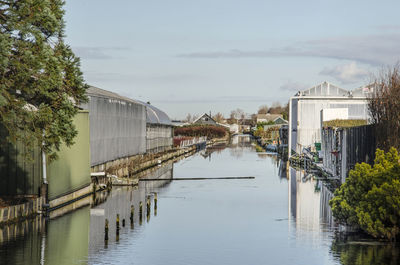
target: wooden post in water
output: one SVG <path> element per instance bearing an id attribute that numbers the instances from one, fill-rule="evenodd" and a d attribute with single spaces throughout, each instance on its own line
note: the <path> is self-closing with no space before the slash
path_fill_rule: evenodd
<path id="1" fill-rule="evenodd" d="M 134 207 L 135 206 L 131 205 L 130 218 L 131 225 L 133 223 L 134 219 Z"/>
<path id="2" fill-rule="evenodd" d="M 120 227 L 119 220 L 120 222 L 119 214 L 117 214 L 116 221 L 116 240 L 118 243 L 119 239 L 119 233 Z"/>
<path id="3" fill-rule="evenodd" d="M 156 217 L 157 213 L 157 204 L 158 198 L 157 197 L 157 193 L 155 193 L 154 198 L 154 214 Z"/>
<path id="4" fill-rule="evenodd" d="M 143 208 L 142 210 L 143 206 L 142 201 L 140 201 L 139 206 L 139 223 L 141 226 L 142 222 Z"/>
<path id="5" fill-rule="evenodd" d="M 109 223 L 108 219 L 105 219 L 105 236 L 104 240 L 107 241 L 108 241 L 108 235 L 109 227 Z"/>
<path id="6" fill-rule="evenodd" d="M 150 219 L 150 215 L 151 209 L 150 210 L 151 204 L 150 199 L 150 195 L 148 195 L 147 198 L 146 207 L 146 211 L 147 221 L 148 223 Z"/>

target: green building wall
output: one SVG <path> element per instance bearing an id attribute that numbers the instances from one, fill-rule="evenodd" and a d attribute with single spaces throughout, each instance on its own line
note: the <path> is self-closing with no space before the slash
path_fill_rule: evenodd
<path id="1" fill-rule="evenodd" d="M 39 147 L 35 147 L 30 155 L 30 160 L 28 160 L 22 155 L 28 151 L 23 142 L 18 142 L 15 144 L 10 143 L 5 140 L 8 135 L 7 130 L 0 125 L 0 195 L 12 196 L 19 195 L 38 195 L 42 180 L 42 174 L 41 151 Z"/>
<path id="2" fill-rule="evenodd" d="M 74 118 L 74 124 L 78 132 L 77 136 L 74 140 L 75 144 L 69 147 L 63 145 L 58 153 L 59 159 L 49 164 L 47 168 L 48 188 L 48 198 L 51 200 L 89 185 L 91 181 L 90 174 L 90 151 L 89 118 L 89 111 L 80 111 Z"/>

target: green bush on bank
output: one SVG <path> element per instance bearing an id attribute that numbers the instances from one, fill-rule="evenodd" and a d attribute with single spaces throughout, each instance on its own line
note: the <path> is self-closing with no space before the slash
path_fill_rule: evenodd
<path id="1" fill-rule="evenodd" d="M 341 223 L 359 228 L 376 238 L 380 238 L 395 241 L 399 233 L 400 219 L 400 157 L 397 150 L 392 147 L 389 152 L 385 152 L 377 148 L 376 155 L 373 167 L 366 163 L 356 164 L 355 169 L 350 171 L 349 176 L 341 187 L 335 191 L 335 196 L 330 202 L 334 217 Z"/>

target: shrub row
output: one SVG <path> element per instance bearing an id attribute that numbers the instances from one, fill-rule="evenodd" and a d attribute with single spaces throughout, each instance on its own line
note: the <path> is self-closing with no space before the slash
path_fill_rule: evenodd
<path id="1" fill-rule="evenodd" d="M 198 137 L 205 136 L 210 139 L 215 138 L 219 138 L 224 137 L 227 133 L 227 129 L 223 128 L 225 127 L 210 125 L 189 125 L 191 126 L 187 126 L 176 128 L 174 131 L 175 136 L 185 136 Z"/>

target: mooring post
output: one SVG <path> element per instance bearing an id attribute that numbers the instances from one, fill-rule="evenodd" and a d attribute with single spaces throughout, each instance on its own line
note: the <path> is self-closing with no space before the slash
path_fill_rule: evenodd
<path id="1" fill-rule="evenodd" d="M 150 219 L 150 215 L 151 209 L 150 210 L 151 204 L 150 199 L 150 195 L 148 195 L 147 198 L 146 207 L 147 205 L 146 210 L 147 221 L 148 223 Z"/>
<path id="2" fill-rule="evenodd" d="M 139 223 L 141 226 L 142 222 L 143 208 L 142 210 L 143 206 L 142 201 L 140 201 L 139 206 Z"/>
<path id="3" fill-rule="evenodd" d="M 151 204 L 150 200 L 150 196 L 147 196 L 146 209 L 148 215 L 150 212 L 150 208 Z"/>
<path id="4" fill-rule="evenodd" d="M 131 205 L 130 218 L 131 225 L 133 223 L 134 217 L 134 207 L 135 206 Z"/>
<path id="5" fill-rule="evenodd" d="M 109 223 L 108 219 L 105 219 L 105 236 L 104 240 L 107 241 L 108 241 L 108 235 L 109 227 Z"/>
<path id="6" fill-rule="evenodd" d="M 157 213 L 157 204 L 158 198 L 157 197 L 157 193 L 155 193 L 154 198 L 154 214 L 156 217 Z"/>
<path id="7" fill-rule="evenodd" d="M 116 241 L 119 241 L 119 235 L 120 225 L 120 221 L 119 223 L 120 219 L 119 214 L 117 214 L 116 221 Z"/>

